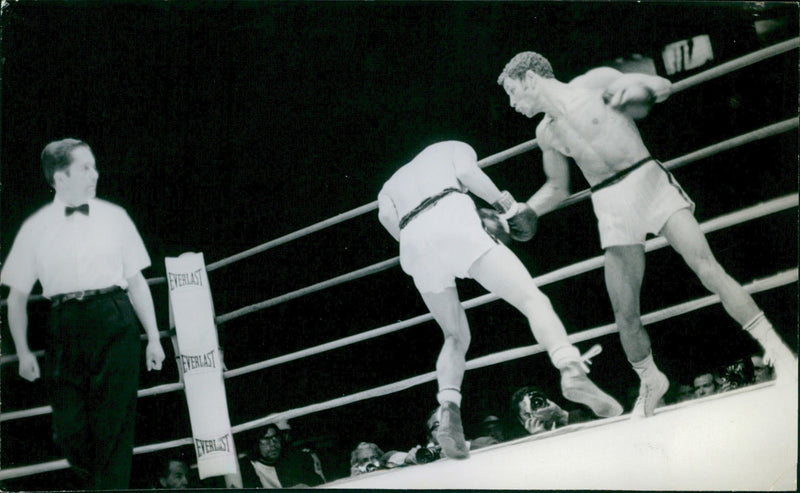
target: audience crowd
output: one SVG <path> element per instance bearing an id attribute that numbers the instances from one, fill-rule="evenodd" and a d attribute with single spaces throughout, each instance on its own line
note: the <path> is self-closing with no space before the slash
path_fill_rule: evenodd
<path id="1" fill-rule="evenodd" d="M 285 421 L 271 423 L 260 429 L 249 449 L 240 455 L 240 470 L 244 488 L 305 488 L 312 487 L 346 476 L 335 472 L 326 476 L 320 456 L 315 448 L 340 449 L 333 442 L 323 446 L 324 440 L 308 440 L 302 443 L 293 443 L 289 424 Z M 488 413 L 474 426 L 475 430 L 467 446 L 473 450 L 528 436 L 548 433 L 563 427 L 596 419 L 587 408 L 570 403 L 571 407 L 563 408 L 538 387 L 532 385 L 519 388 L 509 396 L 506 412 L 500 416 Z M 349 476 L 353 477 L 395 468 L 426 464 L 446 457 L 437 443 L 436 432 L 439 425 L 437 409 L 432 409 L 420 430 L 420 442 L 407 449 L 384 449 L 399 444 L 379 442 L 392 440 L 391 433 L 381 433 L 381 426 L 375 426 L 375 436 L 353 437 L 371 441 L 354 442 L 348 459 L 341 457 L 337 459 L 349 462 Z M 752 384 L 765 382 L 774 378 L 773 368 L 765 364 L 759 354 L 739 359 L 717 368 L 705 369 L 687 381 L 675 380 L 660 406 L 673 404 L 718 394 Z M 188 458 L 174 454 L 159 456 L 153 464 L 154 473 L 150 475 L 152 488 L 173 489 L 223 486 L 221 478 L 199 481 L 196 468 Z"/>

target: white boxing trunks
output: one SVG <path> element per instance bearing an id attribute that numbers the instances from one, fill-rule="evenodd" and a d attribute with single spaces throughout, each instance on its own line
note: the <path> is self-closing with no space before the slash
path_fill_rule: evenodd
<path id="1" fill-rule="evenodd" d="M 670 216 L 679 210 L 687 208 L 693 213 L 695 205 L 683 190 L 672 175 L 657 160 L 650 160 L 625 176 L 618 181 L 592 193 L 592 202 L 597 219 L 602 248 L 624 245 L 644 244 L 647 233 L 658 234 L 666 223 Z"/>
<path id="2" fill-rule="evenodd" d="M 441 199 L 432 207 L 418 214 L 402 229 L 400 237 L 400 264 L 405 273 L 413 277 L 415 285 L 420 292 L 436 293 L 455 286 L 455 278 L 469 278 L 468 272 L 473 263 L 490 249 L 498 245 L 484 230 L 473 201 L 468 195 L 461 193 L 450 193 Z"/>

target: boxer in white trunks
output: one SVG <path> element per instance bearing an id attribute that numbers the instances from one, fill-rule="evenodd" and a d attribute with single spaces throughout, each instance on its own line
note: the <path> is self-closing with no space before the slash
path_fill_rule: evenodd
<path id="1" fill-rule="evenodd" d="M 465 192 L 470 191 L 496 208 L 499 214 L 509 222 L 512 237 L 523 241 L 532 238 L 536 224 L 536 216 L 526 205 L 516 202 L 507 191 L 502 193 L 478 165 L 475 151 L 466 143 L 450 141 L 432 144 L 394 173 L 378 194 L 379 221 L 400 244 L 400 260 L 402 269 L 411 276 L 426 305 L 444 333 L 444 341 L 436 366 L 438 384 L 439 422 L 437 437 L 447 457 L 465 459 L 468 455 L 460 415 L 461 395 L 460 390 L 465 370 L 465 357 L 470 341 L 470 332 L 465 312 L 458 297 L 454 278 L 471 278 L 518 309 L 527 317 L 534 336 L 547 350 L 552 363 L 561 373 L 562 392 L 567 399 L 587 405 L 597 415 L 603 417 L 616 416 L 622 413 L 621 405 L 590 381 L 586 375 L 588 369 L 577 348 L 568 341 L 566 331 L 549 300 L 538 288 L 522 262 L 503 244 L 485 231 L 473 201 Z"/>
<path id="2" fill-rule="evenodd" d="M 639 298 L 645 263 L 644 241 L 647 233 L 662 235 L 681 256 L 707 289 L 720 296 L 725 310 L 763 346 L 766 358 L 776 365 L 777 373 L 797 377 L 797 358 L 780 338 L 750 295 L 718 264 L 693 214 L 694 205 L 668 171 L 648 153 L 634 120 L 645 117 L 655 103 L 664 101 L 670 95 L 671 82 L 664 78 L 643 74 L 625 74 L 608 67 L 594 69 L 568 83 L 557 81 L 548 60 L 536 52 L 522 52 L 510 60 L 498 78 L 514 109 L 528 118 L 544 113 L 544 118 L 536 129 L 537 142 L 542 152 L 546 183 L 526 202 L 539 216 L 551 211 L 570 195 L 568 157 L 572 157 L 591 186 L 593 207 L 597 217 L 602 247 L 605 251 L 605 280 L 624 352 L 642 381 L 632 416 L 651 416 L 658 402 L 668 389 L 668 380 L 653 362 L 650 340 L 641 323 Z"/>

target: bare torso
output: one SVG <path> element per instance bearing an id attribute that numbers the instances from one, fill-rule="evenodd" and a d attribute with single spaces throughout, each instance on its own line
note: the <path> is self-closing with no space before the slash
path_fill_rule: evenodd
<path id="1" fill-rule="evenodd" d="M 594 89 L 570 88 L 570 96 L 559 115 L 547 115 L 538 126 L 536 132 L 537 142 L 543 151 L 551 149 L 574 159 L 591 186 L 641 160 L 649 155 L 634 121 L 618 111 L 607 106 L 602 99 L 602 91 Z"/>

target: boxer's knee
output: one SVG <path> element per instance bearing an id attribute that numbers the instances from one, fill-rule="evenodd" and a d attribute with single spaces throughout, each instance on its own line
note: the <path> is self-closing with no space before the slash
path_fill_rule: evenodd
<path id="1" fill-rule="evenodd" d="M 446 334 L 444 338 L 444 344 L 450 346 L 459 353 L 467 354 L 466 353 L 471 343 L 471 334 L 467 331 L 459 331 L 455 333 Z"/>
<path id="2" fill-rule="evenodd" d="M 710 290 L 716 292 L 718 288 L 728 277 L 725 271 L 709 251 L 698 254 L 692 260 L 687 259 L 687 262 L 705 287 Z"/>

